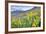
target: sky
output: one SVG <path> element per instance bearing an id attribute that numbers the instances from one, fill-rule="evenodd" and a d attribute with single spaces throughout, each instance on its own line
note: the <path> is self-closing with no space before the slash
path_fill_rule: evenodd
<path id="1" fill-rule="evenodd" d="M 16 6 L 12 5 L 11 7 L 11 11 L 26 11 L 31 9 L 35 7 L 31 6 Z"/>

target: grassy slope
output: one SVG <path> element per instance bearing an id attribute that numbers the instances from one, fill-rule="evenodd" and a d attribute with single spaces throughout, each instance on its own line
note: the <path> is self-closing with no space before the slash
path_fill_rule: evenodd
<path id="1" fill-rule="evenodd" d="M 23 17 L 20 18 L 20 17 L 17 18 L 16 16 L 12 16 L 11 22 L 12 21 L 11 23 L 13 24 L 11 24 L 12 28 L 20 28 L 31 27 L 39 27 L 40 25 L 40 8 L 36 8 L 36 9 L 31 10 L 27 13 L 24 13 L 23 15 L 23 13 L 19 15 Z"/>

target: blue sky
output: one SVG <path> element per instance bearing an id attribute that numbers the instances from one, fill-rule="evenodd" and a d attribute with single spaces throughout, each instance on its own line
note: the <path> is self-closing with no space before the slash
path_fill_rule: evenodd
<path id="1" fill-rule="evenodd" d="M 12 5 L 11 7 L 11 11 L 17 11 L 15 10 L 22 11 L 26 11 L 31 9 L 35 7 L 31 6 L 16 6 Z"/>

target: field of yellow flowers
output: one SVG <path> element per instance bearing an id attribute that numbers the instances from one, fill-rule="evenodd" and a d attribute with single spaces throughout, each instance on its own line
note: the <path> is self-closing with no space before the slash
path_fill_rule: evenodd
<path id="1" fill-rule="evenodd" d="M 34 10 L 30 10 L 27 14 L 26 12 L 26 16 L 25 14 L 19 14 L 23 17 L 19 17 L 17 18 L 16 16 L 12 16 L 11 19 L 11 27 L 14 28 L 22 28 L 33 27 L 40 27 L 41 22 L 40 19 L 40 8 L 38 8 Z"/>

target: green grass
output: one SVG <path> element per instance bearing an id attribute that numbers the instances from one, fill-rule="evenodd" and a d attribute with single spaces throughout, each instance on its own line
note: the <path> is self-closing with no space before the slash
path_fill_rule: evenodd
<path id="1" fill-rule="evenodd" d="M 22 28 L 33 27 L 40 27 L 41 22 L 40 21 L 40 7 L 39 9 L 31 10 L 25 15 L 27 16 L 23 16 L 26 14 L 21 14 L 23 17 L 22 18 L 20 17 L 17 18 L 16 16 L 12 16 L 11 21 L 11 27 L 14 28 Z"/>

